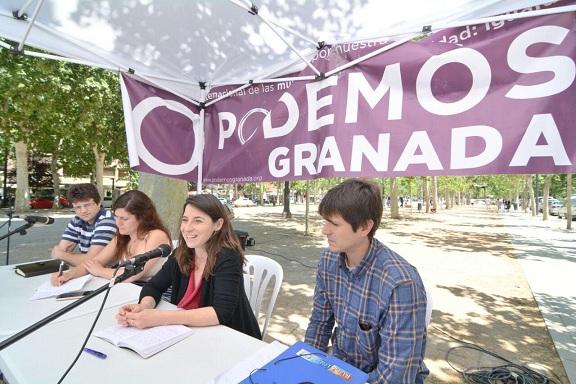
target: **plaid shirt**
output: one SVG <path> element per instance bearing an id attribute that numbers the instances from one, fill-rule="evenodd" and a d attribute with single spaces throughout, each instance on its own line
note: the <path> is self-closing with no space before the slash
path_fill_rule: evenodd
<path id="1" fill-rule="evenodd" d="M 312 315 L 304 341 L 325 352 L 332 337 L 333 355 L 369 373 L 369 383 L 405 384 L 422 383 L 428 372 L 423 362 L 426 344 L 426 327 L 425 323 L 426 301 L 425 289 L 416 269 L 400 256 L 374 238 L 368 252 L 360 263 L 350 270 L 345 264 L 345 255 L 325 250 L 320 259 L 317 275 Z"/>

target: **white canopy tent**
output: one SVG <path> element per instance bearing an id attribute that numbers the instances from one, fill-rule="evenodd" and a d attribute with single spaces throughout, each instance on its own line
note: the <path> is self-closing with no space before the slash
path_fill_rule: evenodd
<path id="1" fill-rule="evenodd" d="M 139 77 L 183 97 L 197 101 L 201 99 L 200 82 L 209 87 L 228 84 L 246 84 L 250 81 L 260 81 L 296 72 L 306 66 L 320 45 L 357 41 L 410 38 L 425 26 L 436 29 L 475 22 L 483 18 L 546 3 L 541 0 L 486 0 L 481 2 L 472 0 L 454 0 L 439 2 L 408 0 L 393 3 L 377 0 L 261 1 L 252 3 L 240 0 L 190 0 L 167 1 L 141 0 L 0 0 L 0 36 L 18 43 L 14 48 L 2 42 L 2 48 L 23 50 L 25 44 L 62 57 L 46 56 L 118 71 L 134 71 Z M 546 12 L 566 12 L 562 8 Z M 23 51 L 28 54 L 39 56 L 43 54 Z"/>
<path id="2" fill-rule="evenodd" d="M 140 0 L 0 0 L 0 36 L 15 43 L 0 42 L 0 47 L 30 55 L 74 62 L 121 72 L 129 72 L 151 84 L 168 91 L 196 105 L 208 105 L 216 103 L 228 95 L 206 102 L 206 94 L 214 87 L 237 84 L 241 89 L 255 83 L 275 82 L 278 77 L 296 73 L 307 67 L 315 74 L 294 79 L 309 81 L 332 74 L 411 39 L 421 32 L 493 21 L 529 17 L 541 14 L 562 13 L 576 10 L 574 5 L 545 9 L 538 7 L 551 2 L 539 0 L 449 0 L 442 2 L 407 0 L 392 3 L 379 0 L 340 0 L 294 1 L 266 0 L 255 2 L 240 0 L 180 0 L 174 1 Z M 322 46 L 332 44 L 382 40 L 397 41 L 323 75 L 310 61 Z M 40 49 L 49 54 L 26 50 L 26 46 Z M 202 179 L 202 167 L 200 163 L 198 175 L 198 186 Z M 203 108 L 200 113 L 202 127 L 204 112 Z"/>

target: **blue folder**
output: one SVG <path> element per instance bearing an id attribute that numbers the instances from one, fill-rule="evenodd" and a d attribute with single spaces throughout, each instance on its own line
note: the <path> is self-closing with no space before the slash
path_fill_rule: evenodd
<path id="1" fill-rule="evenodd" d="M 293 384 L 308 383 L 312 384 L 327 383 L 336 384 L 340 383 L 345 384 L 365 384 L 368 378 L 368 374 L 337 358 L 321 351 L 303 342 L 298 342 L 261 368 L 253 371 L 250 376 L 241 381 L 241 384 Z"/>

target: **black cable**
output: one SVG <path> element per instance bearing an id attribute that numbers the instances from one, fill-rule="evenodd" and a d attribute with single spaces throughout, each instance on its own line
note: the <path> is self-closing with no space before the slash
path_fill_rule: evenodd
<path id="1" fill-rule="evenodd" d="M 99 309 L 93 322 L 86 337 L 85 338 L 83 343 L 78 353 L 70 365 L 62 376 L 57 383 L 58 384 L 62 383 L 62 382 L 76 363 L 81 355 L 90 337 L 101 314 L 108 297 L 111 287 L 109 286 L 105 294 Z M 119 269 L 120 268 L 116 268 L 112 277 L 114 279 Z"/>
<path id="2" fill-rule="evenodd" d="M 523 365 L 517 364 L 494 352 L 488 350 L 476 344 L 461 340 L 449 334 L 443 330 L 435 326 L 435 329 L 452 339 L 462 344 L 451 348 L 446 352 L 445 359 L 448 365 L 462 376 L 467 383 L 478 384 L 557 384 L 552 379 Z M 456 368 L 450 360 L 450 356 L 455 350 L 464 349 L 473 350 L 488 355 L 505 363 L 503 364 L 491 367 L 472 367 L 461 370 Z M 554 376 L 559 379 L 553 371 Z"/>

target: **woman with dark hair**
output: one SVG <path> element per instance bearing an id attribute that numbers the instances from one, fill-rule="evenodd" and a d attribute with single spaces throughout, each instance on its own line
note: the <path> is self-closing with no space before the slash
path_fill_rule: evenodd
<path id="1" fill-rule="evenodd" d="M 116 262 L 120 262 L 154 249 L 160 245 L 171 243 L 169 233 L 159 216 L 151 199 L 141 191 L 132 190 L 120 195 L 113 205 L 112 210 L 115 216 L 115 220 L 118 230 L 113 240 L 93 258 L 71 269 L 60 276 L 52 274 L 52 283 L 57 286 L 71 279 L 88 274 L 109 279 L 114 275 L 114 269 L 108 267 Z M 142 272 L 125 280 L 129 282 L 139 280 L 147 280 L 159 270 L 166 259 L 150 259 L 146 264 Z M 118 274 L 122 273 L 121 269 Z"/>
<path id="2" fill-rule="evenodd" d="M 261 335 L 259 327 L 244 290 L 243 279 L 243 270 L 244 258 L 242 249 L 223 206 L 215 196 L 208 194 L 189 196 L 184 206 L 181 221 L 179 243 L 174 256 L 170 256 L 159 272 L 143 287 L 138 304 L 130 304 L 122 306 L 116 318 L 121 325 L 142 328 L 170 324 L 181 324 L 191 326 L 208 326 L 222 324 L 248 335 L 261 339 Z M 172 285 L 171 302 L 184 310 L 180 311 L 155 309 L 163 293 Z"/>

